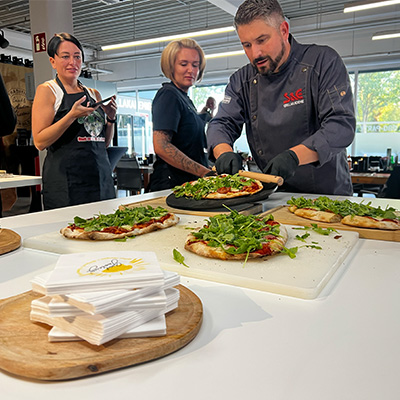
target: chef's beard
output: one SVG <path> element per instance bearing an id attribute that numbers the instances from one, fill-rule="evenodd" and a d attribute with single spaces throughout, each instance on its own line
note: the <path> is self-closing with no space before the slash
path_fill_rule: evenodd
<path id="1" fill-rule="evenodd" d="M 283 41 L 281 43 L 281 51 L 274 60 L 269 56 L 261 57 L 254 59 L 252 63 L 256 68 L 261 75 L 268 76 L 276 72 L 277 72 L 279 64 L 281 61 L 284 55 L 285 51 L 285 49 Z M 256 65 L 260 61 L 265 61 L 263 60 L 268 60 L 268 62 L 266 66 L 262 66 L 260 67 Z"/>

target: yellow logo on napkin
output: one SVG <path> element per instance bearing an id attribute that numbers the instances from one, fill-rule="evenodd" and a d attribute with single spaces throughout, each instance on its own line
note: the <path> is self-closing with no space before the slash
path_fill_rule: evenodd
<path id="1" fill-rule="evenodd" d="M 124 271 L 132 270 L 135 271 L 146 270 L 145 266 L 149 265 L 140 258 L 127 259 L 129 258 L 119 258 L 107 257 L 99 259 L 86 263 L 77 270 L 78 275 L 83 276 L 93 275 L 98 276 L 104 276 L 108 274 L 120 273 L 122 275 Z"/>

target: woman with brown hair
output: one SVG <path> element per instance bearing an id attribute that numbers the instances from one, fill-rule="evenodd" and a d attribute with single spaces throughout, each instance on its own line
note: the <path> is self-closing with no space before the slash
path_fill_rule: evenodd
<path id="1" fill-rule="evenodd" d="M 102 98 L 97 90 L 87 88 L 79 80 L 84 55 L 82 47 L 78 40 L 68 33 L 61 33 L 53 36 L 48 45 L 48 53 L 52 67 L 57 71 L 56 78 L 38 86 L 32 108 L 32 133 L 35 145 L 38 150 L 48 149 L 43 168 L 43 201 L 45 210 L 114 198 L 115 192 L 111 168 L 106 150 L 112 139 L 117 108 L 114 96 L 107 105 L 93 106 Z"/>

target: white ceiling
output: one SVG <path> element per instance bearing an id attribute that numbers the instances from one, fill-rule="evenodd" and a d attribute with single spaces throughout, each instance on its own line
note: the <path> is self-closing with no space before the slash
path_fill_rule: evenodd
<path id="1" fill-rule="evenodd" d="M 120 89 L 129 90 L 133 88 L 157 86 L 162 78 L 159 66 L 159 57 L 166 43 L 114 51 L 101 51 L 100 47 L 104 45 L 232 25 L 233 16 L 242 0 L 72 0 L 73 32 L 85 47 L 85 58 L 92 71 L 101 70 L 109 74 L 98 73 L 97 78 L 104 81 L 117 82 Z M 344 5 L 354 1 L 317 0 L 280 0 L 285 14 L 290 21 L 291 31 L 300 42 L 326 44 L 335 48 L 344 59 L 347 65 L 353 68 L 377 68 L 400 68 L 400 39 L 378 43 L 371 41 L 372 33 L 385 30 L 400 29 L 400 6 L 383 7 L 369 12 L 343 14 Z M 5 28 L 10 45 L 7 49 L 0 51 L 4 53 L 26 49 L 27 58 L 31 58 L 31 48 L 29 10 L 29 0 L 0 0 L 0 29 Z M 208 60 L 204 83 L 221 80 L 221 75 L 225 79 L 236 69 L 246 62 L 245 56 L 218 61 Z M 207 54 L 242 48 L 235 32 L 227 34 L 196 38 Z M 21 36 L 26 40 L 19 40 Z"/>
<path id="2" fill-rule="evenodd" d="M 176 34 L 190 31 L 231 25 L 235 11 L 242 0 L 72 0 L 73 23 L 74 33 L 81 42 L 88 48 L 99 49 L 103 45 L 118 43 L 152 37 Z M 281 0 L 281 4 L 286 15 L 290 20 L 307 16 L 313 16 L 342 11 L 345 4 L 352 1 L 321 0 L 317 1 L 307 0 Z M 30 34 L 29 5 L 29 0 L 0 0 L 0 28 L 5 28 L 24 33 Z"/>

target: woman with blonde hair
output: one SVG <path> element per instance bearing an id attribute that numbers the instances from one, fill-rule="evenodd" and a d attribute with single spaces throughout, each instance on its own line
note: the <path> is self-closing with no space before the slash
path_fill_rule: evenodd
<path id="1" fill-rule="evenodd" d="M 206 151 L 207 144 L 204 128 L 204 121 L 198 114 L 196 108 L 187 93 L 189 89 L 196 81 L 200 81 L 203 76 L 206 63 L 204 53 L 196 41 L 189 39 L 181 39 L 169 43 L 165 48 L 161 57 L 161 69 L 170 82 L 164 83 L 157 93 L 152 104 L 153 138 L 154 149 L 157 158 L 154 164 L 154 170 L 150 180 L 150 191 L 168 189 L 188 181 L 196 179 L 205 175 L 211 171 L 208 166 Z"/>

